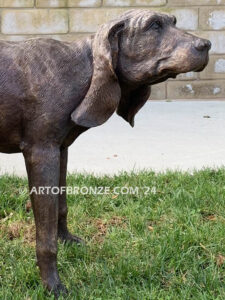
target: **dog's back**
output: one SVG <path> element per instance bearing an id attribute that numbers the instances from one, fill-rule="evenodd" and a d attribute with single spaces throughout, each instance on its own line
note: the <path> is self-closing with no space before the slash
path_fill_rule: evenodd
<path id="1" fill-rule="evenodd" d="M 29 122 L 42 117 L 42 121 L 36 123 L 45 125 L 46 115 L 57 124 L 57 119 L 62 119 L 66 118 L 67 111 L 72 110 L 75 104 L 83 97 L 86 91 L 87 83 L 91 75 L 90 65 L 87 60 L 82 62 L 82 52 L 86 51 L 82 44 L 76 43 L 61 42 L 53 39 L 47 39 L 37 38 L 19 42 L 0 41 L 0 151 L 9 153 L 16 152 L 20 152 L 19 144 Z M 60 109 L 60 114 L 57 113 Z"/>

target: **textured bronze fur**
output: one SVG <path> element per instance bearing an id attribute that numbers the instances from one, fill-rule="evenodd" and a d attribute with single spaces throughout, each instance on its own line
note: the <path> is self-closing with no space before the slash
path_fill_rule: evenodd
<path id="1" fill-rule="evenodd" d="M 96 34 L 81 41 L 69 42 L 62 42 L 51 39 L 32 39 L 21 42 L 0 41 L 0 151 L 7 153 L 22 152 L 24 156 L 29 180 L 29 187 L 52 186 L 66 186 L 67 154 L 67 148 L 80 134 L 89 128 L 103 124 L 115 111 L 133 126 L 135 115 L 148 99 L 151 85 L 164 81 L 181 73 L 192 71 L 202 71 L 207 64 L 210 42 L 187 33 L 176 28 L 176 17 L 156 13 L 145 10 L 133 10 L 124 14 L 117 19 L 101 26 Z M 67 227 L 67 214 L 66 195 L 37 195 L 33 192 L 31 197 L 36 226 L 36 242 L 37 260 L 43 284 L 57 296 L 66 289 L 59 280 L 56 262 L 57 254 L 57 238 L 67 241 L 82 242 L 79 238 L 69 233 Z"/>

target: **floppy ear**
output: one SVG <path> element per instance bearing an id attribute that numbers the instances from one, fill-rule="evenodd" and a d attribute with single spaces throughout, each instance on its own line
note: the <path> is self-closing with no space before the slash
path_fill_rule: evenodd
<path id="1" fill-rule="evenodd" d="M 115 73 L 114 68 L 116 67 L 118 51 L 118 33 L 124 28 L 124 21 L 111 22 L 101 26 L 95 35 L 92 45 L 93 57 L 93 74 L 90 87 L 85 97 L 81 103 L 71 115 L 72 120 L 78 125 L 86 127 L 94 127 L 103 124 L 115 111 L 119 103 L 121 96 L 121 92 L 117 77 Z"/>
<path id="2" fill-rule="evenodd" d="M 149 98 L 151 91 L 151 87 L 146 85 L 140 87 L 133 91 L 125 95 L 122 95 L 121 100 L 117 109 L 117 114 L 121 116 L 123 118 L 128 122 L 129 122 L 132 127 L 134 127 L 134 118 L 137 112 L 139 111 Z"/>

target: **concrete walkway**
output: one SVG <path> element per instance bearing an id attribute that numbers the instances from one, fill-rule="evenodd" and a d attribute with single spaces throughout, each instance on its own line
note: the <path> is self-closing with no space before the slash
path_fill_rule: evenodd
<path id="1" fill-rule="evenodd" d="M 123 170 L 153 169 L 159 171 L 170 169 L 178 169 L 185 170 L 200 169 L 203 167 L 219 167 L 225 165 L 225 101 L 192 101 L 186 102 L 148 102 L 136 117 L 136 124 L 133 129 L 121 118 L 115 115 L 105 124 L 100 127 L 91 129 L 79 137 L 75 143 L 70 147 L 69 156 L 69 172 L 93 172 L 96 174 L 113 174 Z M 25 169 L 22 154 L 0 154 L 0 173 L 14 173 L 20 175 L 25 175 Z"/>

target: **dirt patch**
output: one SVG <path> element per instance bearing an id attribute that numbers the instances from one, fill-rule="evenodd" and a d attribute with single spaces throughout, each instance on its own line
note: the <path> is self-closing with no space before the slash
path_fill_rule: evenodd
<path id="1" fill-rule="evenodd" d="M 106 235 L 110 227 L 117 227 L 126 228 L 126 217 L 114 216 L 108 220 L 96 219 L 94 219 L 90 220 L 90 224 L 94 225 L 97 229 L 97 233 L 95 233 L 92 237 L 92 241 L 95 242 L 103 242 Z"/>
<path id="2" fill-rule="evenodd" d="M 225 256 L 224 256 L 220 254 L 216 257 L 216 263 L 218 267 L 220 267 L 225 264 Z"/>
<path id="3" fill-rule="evenodd" d="M 26 212 L 29 212 L 32 208 L 31 200 L 30 202 L 29 199 L 26 203 L 25 208 Z"/>
<path id="4" fill-rule="evenodd" d="M 0 224 L 0 231 L 1 231 L 0 235 L 3 236 L 7 236 L 9 240 L 19 239 L 23 238 L 22 239 L 25 244 L 28 244 L 33 247 L 35 246 L 35 226 L 33 222 L 31 221 L 26 222 L 24 221 L 14 221 L 7 225 L 5 224 Z"/>

